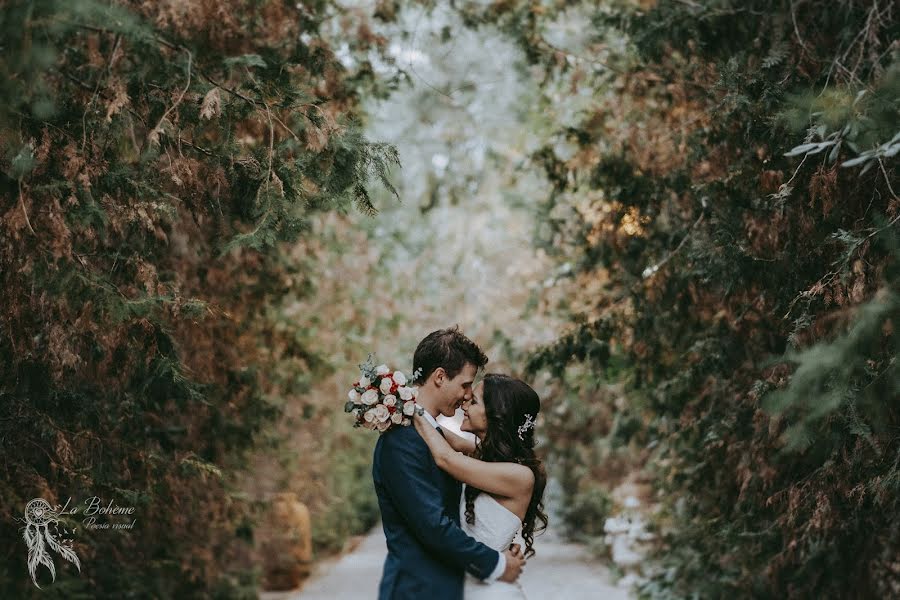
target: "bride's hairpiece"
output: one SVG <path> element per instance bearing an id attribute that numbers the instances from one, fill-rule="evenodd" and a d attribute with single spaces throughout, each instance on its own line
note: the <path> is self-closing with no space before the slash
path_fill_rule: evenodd
<path id="1" fill-rule="evenodd" d="M 525 417 L 526 417 L 525 421 L 522 425 L 517 428 L 518 436 L 520 440 L 524 441 L 524 435 L 528 430 L 533 428 L 535 424 L 535 420 L 531 414 L 526 414 Z"/>

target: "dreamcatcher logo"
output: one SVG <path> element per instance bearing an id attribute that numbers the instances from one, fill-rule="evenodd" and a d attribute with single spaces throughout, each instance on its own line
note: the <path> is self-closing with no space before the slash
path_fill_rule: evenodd
<path id="1" fill-rule="evenodd" d="M 53 558 L 48 549 L 55 551 L 74 564 L 80 572 L 80 562 L 72 547 L 72 539 L 58 539 L 59 533 L 59 506 L 55 511 L 44 498 L 35 498 L 28 502 L 25 508 L 25 525 L 23 537 L 28 548 L 28 569 L 34 584 L 39 588 L 37 581 L 37 571 L 40 565 L 46 566 L 50 572 L 54 583 L 56 573 Z M 70 533 L 65 528 L 64 533 Z"/>

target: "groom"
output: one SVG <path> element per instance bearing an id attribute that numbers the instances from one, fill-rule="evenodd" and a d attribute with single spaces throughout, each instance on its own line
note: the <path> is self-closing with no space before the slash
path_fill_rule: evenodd
<path id="1" fill-rule="evenodd" d="M 459 524 L 461 484 L 437 467 L 426 445 L 414 427 L 391 428 L 379 437 L 374 453 L 373 476 L 387 542 L 388 552 L 379 589 L 379 600 L 462 600 L 465 570 L 481 580 L 516 581 L 524 562 L 520 550 L 499 553 L 465 534 Z M 413 370 L 421 370 L 415 383 L 419 385 L 417 402 L 425 411 L 425 418 L 440 430 L 435 419 L 439 413 L 451 418 L 460 404 L 470 397 L 476 372 L 488 361 L 482 350 L 456 328 L 434 331 L 421 341 L 414 354 Z"/>

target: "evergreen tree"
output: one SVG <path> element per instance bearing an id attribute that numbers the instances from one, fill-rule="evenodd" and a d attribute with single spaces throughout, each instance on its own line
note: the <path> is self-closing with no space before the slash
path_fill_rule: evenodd
<path id="1" fill-rule="evenodd" d="M 69 576 L 67 564 L 45 593 L 68 597 L 256 597 L 251 561 L 254 506 L 234 490 L 234 475 L 259 431 L 280 414 L 266 370 L 275 345 L 311 370 L 322 367 L 299 322 L 279 323 L 264 308 L 287 292 L 304 287 L 303 267 L 287 255 L 291 245 L 302 244 L 309 217 L 319 212 L 357 208 L 371 214 L 370 181 L 388 185 L 387 169 L 398 161 L 394 148 L 365 139 L 357 125 L 360 95 L 384 93 L 373 73 L 347 71 L 320 32 L 321 23 L 342 9 L 327 1 L 115 2 L 39 0 L 7 2 L 0 17 L 2 36 L 0 129 L 3 205 L 0 214 L 0 284 L 3 308 L 0 348 L 0 428 L 5 468 L 0 480 L 0 509 L 6 515 L 21 515 L 26 502 L 36 496 L 57 504 L 95 496 L 136 507 L 136 528 L 129 532 L 92 531 L 71 517 L 64 524 L 78 527 L 76 550 L 82 560 L 82 574 Z M 0 577 L 3 597 L 28 597 L 39 593 L 27 576 L 26 551 L 19 530 L 7 527 L 2 541 L 6 558 Z"/>
<path id="2" fill-rule="evenodd" d="M 555 186 L 544 202 L 538 242 L 573 268 L 556 285 L 565 287 L 573 322 L 572 332 L 533 356 L 532 369 L 546 369 L 566 380 L 556 414 L 547 417 L 553 451 L 560 462 L 573 526 L 602 522 L 590 512 L 608 510 L 607 502 L 588 502 L 603 473 L 622 474 L 613 464 L 625 454 L 644 462 L 654 477 L 664 511 L 656 523 L 666 534 L 656 557 L 663 568 L 642 590 L 647 597 L 887 597 L 897 594 L 898 538 L 892 523 L 900 517 L 897 334 L 898 111 L 900 73 L 896 45 L 900 27 L 896 6 L 882 1 L 798 2 L 760 0 L 748 2 L 570 3 L 466 3 L 459 8 L 471 26 L 497 25 L 517 40 L 542 80 L 545 111 L 558 116 L 555 128 L 532 158 Z"/>

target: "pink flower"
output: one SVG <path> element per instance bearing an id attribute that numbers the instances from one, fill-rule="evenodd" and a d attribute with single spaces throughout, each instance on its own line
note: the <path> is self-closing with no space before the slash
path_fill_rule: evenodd
<path id="1" fill-rule="evenodd" d="M 369 411 L 374 413 L 375 419 L 380 422 L 384 422 L 388 421 L 390 417 L 390 413 L 387 407 L 381 404 L 379 404 Z"/>
<path id="2" fill-rule="evenodd" d="M 370 389 L 363 393 L 361 397 L 361 401 L 365 404 L 370 406 L 375 404 L 378 400 L 378 390 Z"/>

